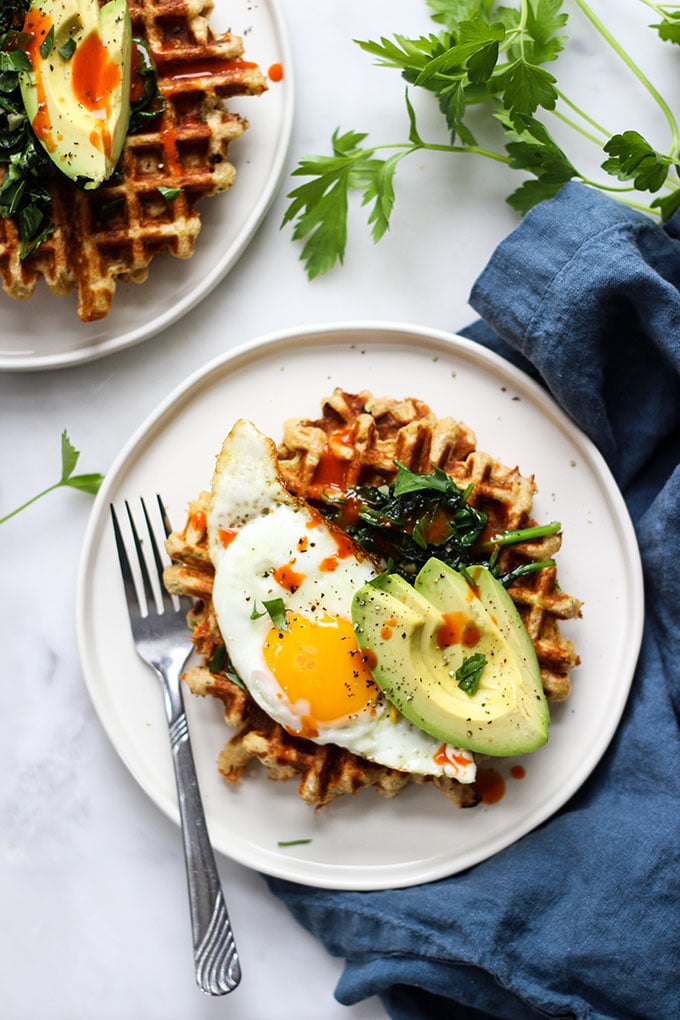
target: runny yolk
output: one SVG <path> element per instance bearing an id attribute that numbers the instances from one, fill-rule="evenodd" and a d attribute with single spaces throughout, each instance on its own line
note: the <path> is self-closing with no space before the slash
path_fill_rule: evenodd
<path id="1" fill-rule="evenodd" d="M 288 614 L 288 631 L 271 628 L 263 646 L 264 659 L 291 706 L 301 701 L 305 703 L 305 721 L 307 731 L 315 729 L 318 724 L 330 723 L 343 724 L 350 716 L 371 709 L 378 697 L 378 689 L 358 647 L 351 620 L 328 615 L 313 620 L 298 614 Z"/>

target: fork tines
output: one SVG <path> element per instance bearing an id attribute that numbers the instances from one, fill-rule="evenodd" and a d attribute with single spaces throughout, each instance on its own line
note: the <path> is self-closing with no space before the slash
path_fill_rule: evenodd
<path id="1" fill-rule="evenodd" d="M 139 498 L 149 541 L 149 546 L 155 570 L 154 576 L 158 579 L 158 586 L 154 585 L 145 553 L 143 540 L 140 536 L 128 500 L 124 503 L 141 579 L 141 592 L 135 581 L 134 573 L 114 504 L 110 506 L 117 551 L 124 583 L 126 598 L 129 606 L 136 603 L 140 616 L 145 617 L 152 605 L 161 606 L 163 611 L 175 608 L 171 597 L 164 587 L 162 580 L 164 566 L 151 519 L 143 498 Z M 156 499 L 161 521 L 166 538 L 171 529 L 168 516 L 161 498 L 157 493 Z"/>

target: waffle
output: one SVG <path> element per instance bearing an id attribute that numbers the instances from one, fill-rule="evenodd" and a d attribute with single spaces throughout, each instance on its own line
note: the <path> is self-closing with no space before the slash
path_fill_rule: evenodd
<path id="1" fill-rule="evenodd" d="M 86 322 L 99 319 L 109 314 L 118 280 L 140 283 L 147 278 L 152 257 L 165 252 L 182 259 L 191 257 L 201 225 L 197 204 L 201 199 L 229 189 L 236 173 L 229 159 L 229 145 L 247 129 L 247 120 L 229 111 L 225 100 L 234 95 L 257 95 L 266 89 L 266 81 L 256 65 L 243 61 L 243 41 L 230 33 L 215 36 L 208 21 L 213 0 L 128 0 L 134 35 L 146 39 L 157 66 L 159 87 L 165 100 L 165 110 L 144 132 L 128 136 L 119 165 L 120 174 L 95 191 L 84 191 L 62 176 L 51 181 L 53 234 L 29 258 L 19 259 L 20 241 L 14 222 L 0 219 L 0 274 L 4 288 L 11 297 L 29 299 L 41 275 L 54 294 L 64 295 L 77 288 L 79 317 Z M 166 201 L 159 188 L 181 189 L 176 198 Z"/>
<path id="2" fill-rule="evenodd" d="M 317 421 L 292 419 L 285 423 L 278 451 L 280 471 L 290 491 L 319 506 L 328 477 L 329 461 L 334 465 L 334 481 L 345 486 L 388 483 L 395 475 L 394 458 L 417 473 L 430 472 L 433 464 L 448 472 L 460 487 L 472 486 L 469 502 L 488 515 L 491 530 L 533 526 L 531 512 L 536 483 L 477 450 L 474 432 L 453 418 L 437 419 L 426 405 L 417 400 L 375 399 L 367 392 L 351 395 L 337 389 L 322 405 L 322 415 Z M 224 705 L 225 721 L 237 730 L 219 755 L 218 769 L 231 784 L 237 782 L 254 758 L 263 763 L 271 779 L 297 778 L 300 797 L 317 808 L 365 786 L 391 798 L 412 782 L 433 784 L 459 807 L 474 806 L 480 798 L 473 784 L 460 784 L 454 779 L 417 776 L 376 765 L 335 746 L 323 746 L 292 736 L 269 718 L 218 662 L 222 641 L 211 600 L 214 571 L 207 549 L 206 522 L 209 495 L 206 491 L 190 504 L 184 528 L 171 534 L 166 545 L 173 564 L 165 571 L 165 584 L 171 592 L 192 596 L 197 601 L 189 619 L 195 648 L 202 664 L 188 669 L 184 678 L 195 695 L 217 697 Z M 569 672 L 579 662 L 573 643 L 560 633 L 559 622 L 580 616 L 580 601 L 560 590 L 554 566 L 521 577 L 509 590 L 536 649 L 546 696 L 553 702 L 567 698 L 570 688 Z M 560 534 L 504 549 L 498 559 L 503 572 L 525 562 L 552 558 L 561 545 Z"/>

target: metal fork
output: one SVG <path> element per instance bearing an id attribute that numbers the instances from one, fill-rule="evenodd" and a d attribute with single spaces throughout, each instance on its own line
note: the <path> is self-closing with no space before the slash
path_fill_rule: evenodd
<path id="1" fill-rule="evenodd" d="M 135 584 L 131 562 L 115 510 L 111 504 L 112 520 L 134 641 L 138 654 L 161 678 L 177 788 L 191 914 L 196 982 L 203 991 L 212 995 L 221 995 L 232 991 L 241 981 L 240 963 L 207 829 L 197 779 L 182 695 L 180 676 L 192 647 L 185 616 L 192 600 L 169 595 L 162 582 L 163 565 L 150 517 L 143 499 L 141 505 L 150 544 L 152 564 L 151 573 L 129 504 L 125 502 L 130 531 L 141 578 L 141 593 Z M 156 496 L 166 537 L 171 529 L 161 498 Z M 158 610 L 152 579 L 155 573 L 162 610 Z"/>

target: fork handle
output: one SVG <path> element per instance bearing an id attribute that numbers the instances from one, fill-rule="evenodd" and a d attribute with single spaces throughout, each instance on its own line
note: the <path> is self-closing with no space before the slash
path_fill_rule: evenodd
<path id="1" fill-rule="evenodd" d="M 240 962 L 209 837 L 200 795 L 186 717 L 183 707 L 166 703 L 172 754 L 178 795 L 192 925 L 196 982 L 202 990 L 213 995 L 220 995 L 232 991 L 241 981 Z"/>

